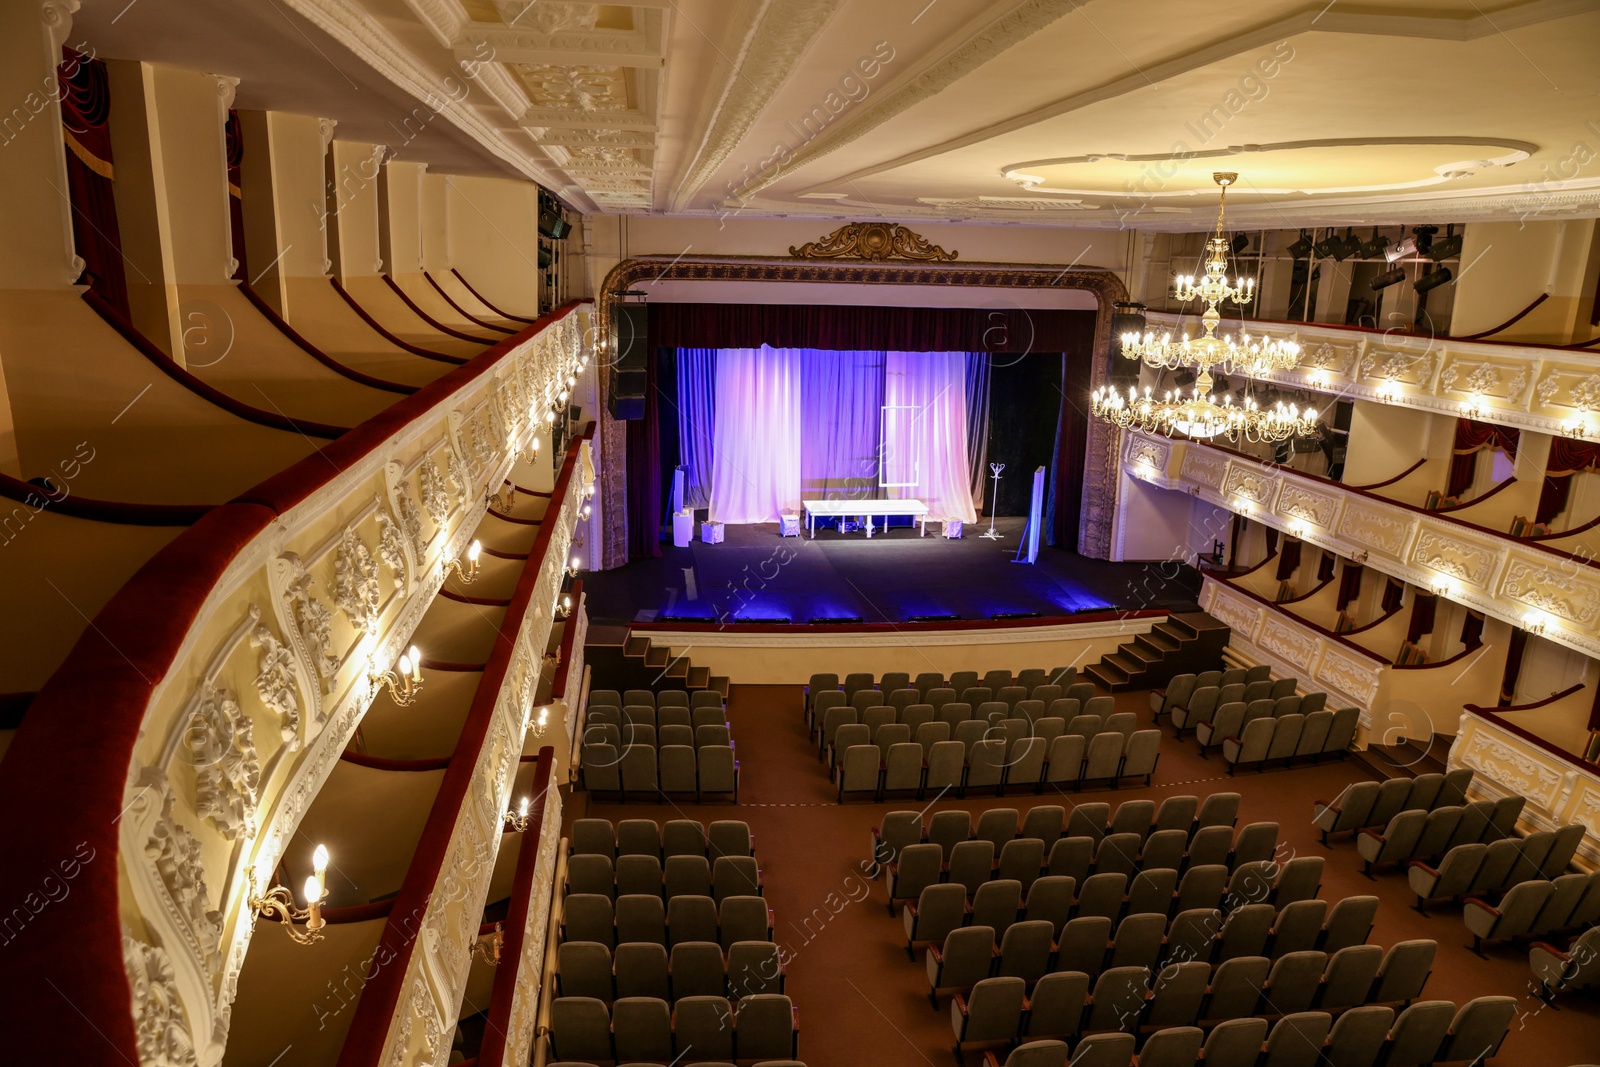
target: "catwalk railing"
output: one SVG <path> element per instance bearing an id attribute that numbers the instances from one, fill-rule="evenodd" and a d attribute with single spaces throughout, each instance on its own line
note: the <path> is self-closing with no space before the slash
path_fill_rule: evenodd
<path id="1" fill-rule="evenodd" d="M 1544 626 L 1543 637 L 1600 659 L 1600 568 L 1585 556 L 1568 553 L 1423 509 L 1201 442 L 1131 433 L 1125 435 L 1124 470 L 1130 476 L 1165 488 L 1181 490 L 1424 589 L 1444 589 L 1449 599 L 1521 627 L 1530 613 Z"/>
<path id="2" fill-rule="evenodd" d="M 1600 425 L 1595 412 L 1600 406 L 1600 351 L 1506 342 L 1472 341 L 1315 323 L 1247 321 L 1240 325 L 1253 336 L 1299 343 L 1302 355 L 1297 369 L 1263 374 L 1262 378 L 1293 387 L 1453 415 L 1469 400 L 1483 409 L 1474 419 L 1559 435 L 1564 424 L 1575 420 Z M 1149 330 L 1199 333 L 1193 316 L 1148 312 Z"/>
<path id="3" fill-rule="evenodd" d="M 40 880 L 66 876 L 71 889 L 9 929 L 0 962 L 12 1056 L 78 1064 L 219 1064 L 223 1057 L 237 982 L 257 916 L 249 898 L 272 884 L 286 845 L 379 688 L 373 673 L 391 668 L 484 514 L 487 491 L 501 483 L 583 353 L 586 305 L 560 308 L 203 518 L 156 555 L 110 602 L 31 705 L 0 773 L 0 804 L 13 815 L 0 826 L 0 891 L 9 902 L 37 897 Z M 508 614 L 506 632 L 516 639 L 477 749 L 452 761 L 470 760 L 474 773 L 446 852 L 454 861 L 476 839 L 498 845 L 500 819 L 523 744 L 523 714 L 537 689 L 581 492 L 560 497 L 562 482 L 587 486 L 593 475 L 587 440 L 574 441 L 529 565 L 537 574 Z M 361 1023 L 390 1063 L 432 1062 L 425 1043 L 449 1032 L 481 912 L 441 894 L 426 910 L 418 952 L 390 971 L 408 977 L 397 1009 Z"/>

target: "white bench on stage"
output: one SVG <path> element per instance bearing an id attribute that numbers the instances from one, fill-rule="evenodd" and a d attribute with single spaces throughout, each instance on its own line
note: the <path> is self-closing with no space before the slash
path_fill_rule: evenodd
<path id="1" fill-rule="evenodd" d="M 914 499 L 884 500 L 839 499 L 835 500 L 803 500 L 802 504 L 810 537 L 815 538 L 815 522 L 818 517 L 859 518 L 865 521 L 868 539 L 874 534 L 874 517 L 884 517 L 887 530 L 887 519 L 892 516 L 908 516 L 918 523 L 920 536 L 925 536 L 929 508 L 924 502 Z"/>

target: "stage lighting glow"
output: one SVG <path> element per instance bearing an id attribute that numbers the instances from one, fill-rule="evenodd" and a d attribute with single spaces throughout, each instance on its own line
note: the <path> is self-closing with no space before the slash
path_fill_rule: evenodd
<path id="1" fill-rule="evenodd" d="M 946 622 L 961 621 L 962 616 L 958 614 L 935 614 L 931 615 L 915 615 L 908 617 L 907 621 L 912 623 L 927 622 Z"/>
<path id="2" fill-rule="evenodd" d="M 861 624 L 864 620 L 859 616 L 817 616 L 809 619 L 807 624 L 814 625 L 847 624 Z"/>

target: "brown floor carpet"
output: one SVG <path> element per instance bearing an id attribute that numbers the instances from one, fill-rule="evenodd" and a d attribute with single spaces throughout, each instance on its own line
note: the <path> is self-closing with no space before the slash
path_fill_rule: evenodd
<path id="1" fill-rule="evenodd" d="M 899 917 L 886 913 L 884 882 L 869 882 L 860 872 L 870 852 L 869 829 L 887 811 L 922 807 L 914 801 L 839 803 L 801 721 L 802 689 L 792 686 L 734 686 L 728 708 L 742 773 L 741 804 L 592 804 L 579 792 L 567 806 L 568 820 L 585 814 L 615 820 L 631 817 L 747 820 L 754 833 L 768 900 L 776 915 L 777 939 L 788 958 L 788 991 L 801 1013 L 800 1057 L 813 1067 L 881 1067 L 885 1064 L 951 1065 L 952 1031 L 945 997 L 938 1012 L 930 1008 L 923 962 L 907 960 Z M 1035 804 L 1135 798 L 1231 791 L 1242 793 L 1240 823 L 1276 819 L 1287 853 L 1327 856 L 1321 898 L 1375 893 L 1382 901 L 1370 943 L 1386 946 L 1409 938 L 1432 938 L 1440 947 L 1424 996 L 1461 1002 L 1487 993 L 1519 997 L 1520 1015 L 1494 1064 L 1557 1067 L 1600 1060 L 1600 1006 L 1593 994 L 1568 994 L 1554 1011 L 1530 995 L 1527 951 L 1507 945 L 1492 946 L 1485 961 L 1472 954 L 1458 906 L 1435 906 L 1426 917 L 1415 912 L 1404 873 L 1388 870 L 1372 881 L 1362 876 L 1354 844 L 1345 836 L 1324 848 L 1311 821 L 1313 801 L 1333 797 L 1347 783 L 1367 773 L 1356 760 L 1228 778 L 1220 756 L 1202 760 L 1192 736 L 1179 743 L 1167 729 L 1151 787 L 941 801 L 933 810 L 960 807 L 975 812 L 1000 805 L 1026 810 Z M 1146 693 L 1119 694 L 1117 708 L 1148 714 Z M 981 1054 L 968 1052 L 965 1064 L 980 1064 Z"/>

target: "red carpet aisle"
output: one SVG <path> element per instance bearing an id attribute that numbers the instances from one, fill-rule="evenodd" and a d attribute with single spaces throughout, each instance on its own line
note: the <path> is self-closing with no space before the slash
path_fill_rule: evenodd
<path id="1" fill-rule="evenodd" d="M 751 825 L 777 930 L 775 936 L 789 958 L 788 990 L 801 1014 L 800 1058 L 812 1067 L 882 1067 L 886 1064 L 947 1066 L 952 1063 L 948 999 L 937 1013 L 929 1007 L 923 959 L 907 960 L 899 916 L 888 917 L 883 882 L 866 882 L 859 866 L 870 853 L 869 829 L 887 811 L 921 806 L 912 801 L 838 803 L 800 716 L 802 690 L 792 686 L 734 686 L 728 708 L 742 771 L 741 806 L 678 804 L 569 804 L 569 820 L 587 814 L 614 820 L 631 817 L 714 819 L 737 816 Z M 1202 760 L 1192 737 L 1176 742 L 1165 728 L 1161 760 L 1151 787 L 945 801 L 930 809 L 1009 807 L 1101 801 L 1227 791 L 1242 793 L 1239 822 L 1278 820 L 1281 840 L 1298 854 L 1327 856 L 1321 898 L 1331 901 L 1345 895 L 1377 894 L 1382 901 L 1370 943 L 1386 946 L 1411 938 L 1434 938 L 1440 949 L 1424 996 L 1461 1002 L 1484 994 L 1518 995 L 1523 1011 L 1494 1064 L 1557 1067 L 1595 1062 L 1600 1038 L 1600 1005 L 1592 995 L 1567 995 L 1553 1012 L 1528 994 L 1527 950 L 1497 944 L 1482 961 L 1464 947 L 1470 940 L 1457 907 L 1435 906 L 1428 917 L 1415 913 L 1404 873 L 1388 870 L 1372 882 L 1359 874 L 1360 862 L 1348 836 L 1324 849 L 1311 822 L 1313 800 L 1332 798 L 1347 782 L 1366 773 L 1356 761 L 1228 778 L 1219 755 Z M 1148 722 L 1147 694 L 1119 694 L 1118 709 L 1136 711 Z M 976 1051 L 965 1058 L 970 1066 L 982 1062 Z"/>

